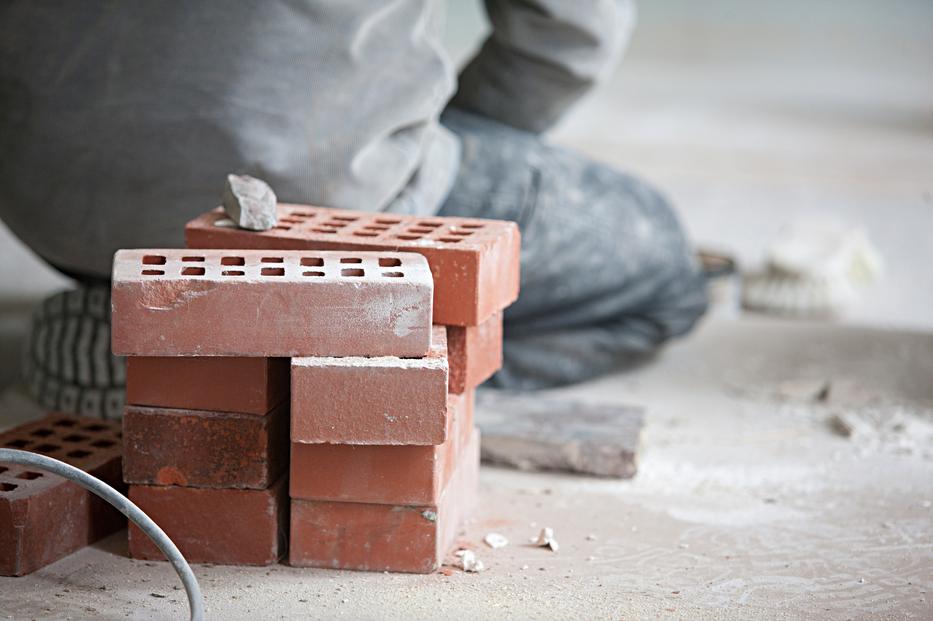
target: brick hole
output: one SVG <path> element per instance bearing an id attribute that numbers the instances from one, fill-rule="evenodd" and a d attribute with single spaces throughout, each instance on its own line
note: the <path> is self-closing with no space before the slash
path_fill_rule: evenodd
<path id="1" fill-rule="evenodd" d="M 401 265 L 401 260 L 397 258 L 390 257 L 378 258 L 378 265 L 381 267 L 395 267 Z"/>
<path id="2" fill-rule="evenodd" d="M 53 434 L 54 431 L 47 429 L 38 429 L 31 433 L 32 436 L 41 437 L 47 437 Z"/>
<path id="3" fill-rule="evenodd" d="M 284 268 L 261 268 L 261 276 L 284 276 L 285 272 Z"/>
<path id="4" fill-rule="evenodd" d="M 82 430 L 92 432 L 97 432 L 107 430 L 108 426 L 97 423 L 95 423 L 83 427 Z"/>
<path id="5" fill-rule="evenodd" d="M 360 277 L 364 276 L 364 269 L 341 269 L 341 276 L 348 277 Z"/>
<path id="6" fill-rule="evenodd" d="M 150 276 L 163 275 L 164 275 L 165 272 L 163 270 L 147 269 L 146 270 L 142 270 L 142 275 Z"/>
<path id="7" fill-rule="evenodd" d="M 22 439 L 16 439 L 18 440 L 13 440 L 6 443 L 6 447 L 17 448 L 23 448 L 29 445 L 30 443 L 29 441 Z"/>
<path id="8" fill-rule="evenodd" d="M 375 221 L 376 223 L 386 225 L 395 225 L 401 223 L 402 219 L 388 218 L 376 218 Z"/>
<path id="9" fill-rule="evenodd" d="M 78 459 L 86 457 L 92 454 L 90 451 L 81 450 L 75 450 L 70 452 L 66 454 L 68 458 L 69 457 Z"/>
<path id="10" fill-rule="evenodd" d="M 300 265 L 305 266 L 323 266 L 324 262 L 322 258 L 318 257 L 302 257 L 300 260 Z"/>
<path id="11" fill-rule="evenodd" d="M 301 275 L 308 277 L 322 277 L 326 274 L 325 273 L 320 271 L 306 271 L 301 273 L 303 274 Z"/>
<path id="12" fill-rule="evenodd" d="M 205 268 L 201 267 L 186 267 L 182 269 L 181 274 L 185 276 L 201 276 L 205 274 Z"/>
<path id="13" fill-rule="evenodd" d="M 73 434 L 63 438 L 63 441 L 70 442 L 82 442 L 88 439 L 88 437 L 83 435 L 77 434 Z"/>
<path id="14" fill-rule="evenodd" d="M 273 230 L 278 230 L 287 231 L 291 230 L 292 227 L 289 225 L 285 225 L 281 224 L 276 226 L 275 226 Z"/>
<path id="15" fill-rule="evenodd" d="M 110 440 L 100 439 L 102 440 L 97 440 L 91 443 L 91 446 L 98 448 L 108 448 L 114 446 L 116 443 Z"/>
<path id="16" fill-rule="evenodd" d="M 315 232 L 322 233 L 334 234 L 338 231 L 332 229 L 314 228 L 315 229 L 311 229 Z"/>
<path id="17" fill-rule="evenodd" d="M 382 276 L 386 277 L 399 278 L 404 276 L 405 275 L 401 272 L 384 272 L 383 271 Z"/>
<path id="18" fill-rule="evenodd" d="M 146 265 L 166 265 L 166 257 L 159 255 L 145 255 L 142 259 L 142 263 Z"/>
<path id="19" fill-rule="evenodd" d="M 373 231 L 385 231 L 392 227 L 382 225 L 368 225 L 363 227 L 363 229 Z"/>
<path id="20" fill-rule="evenodd" d="M 467 229 L 479 229 L 484 228 L 485 224 L 467 223 L 466 224 L 462 224 L 458 225 L 462 228 Z"/>
<path id="21" fill-rule="evenodd" d="M 416 228 L 418 227 L 414 228 L 408 229 L 408 232 L 423 235 L 423 234 L 427 234 L 432 232 L 432 228 Z"/>
<path id="22" fill-rule="evenodd" d="M 221 258 L 221 265 L 232 266 L 241 266 L 245 265 L 245 258 L 241 257 L 226 256 Z"/>
<path id="23" fill-rule="evenodd" d="M 279 222 L 281 222 L 294 225 L 303 223 L 303 219 L 302 219 L 291 217 L 280 218 Z"/>
<path id="24" fill-rule="evenodd" d="M 449 231 L 450 236 L 451 235 L 464 237 L 472 235 L 475 231 L 459 230 L 453 230 Z"/>
<path id="25" fill-rule="evenodd" d="M 8 471 L 9 469 L 9 468 L 2 466 L 0 466 L 0 474 L 1 474 Z"/>
<path id="26" fill-rule="evenodd" d="M 399 239 L 411 241 L 412 240 L 417 240 L 422 238 L 422 236 L 418 235 L 397 235 L 396 238 Z"/>
<path id="27" fill-rule="evenodd" d="M 26 480 L 34 480 L 42 477 L 43 475 L 42 473 L 30 471 L 25 471 L 16 476 L 16 478 Z"/>
<path id="28" fill-rule="evenodd" d="M 61 447 L 57 445 L 51 444 L 43 444 L 32 449 L 36 452 L 44 453 L 48 453 L 56 451 L 60 449 Z"/>
<path id="29" fill-rule="evenodd" d="M 354 231 L 353 235 L 361 237 L 378 237 L 379 234 L 375 232 L 359 231 Z"/>
<path id="30" fill-rule="evenodd" d="M 340 264 L 358 264 L 362 263 L 362 259 L 353 257 L 345 257 L 340 259 Z"/>
<path id="31" fill-rule="evenodd" d="M 442 222 L 432 221 L 423 221 L 417 223 L 417 226 L 422 227 L 436 228 L 442 225 Z"/>
<path id="32" fill-rule="evenodd" d="M 240 270 L 226 270 L 222 272 L 223 277 L 224 276 L 241 276 L 245 275 L 245 272 Z"/>
<path id="33" fill-rule="evenodd" d="M 262 257 L 260 260 L 261 263 L 283 263 L 284 259 L 281 257 Z"/>
<path id="34" fill-rule="evenodd" d="M 18 486 L 12 483 L 0 482 L 0 492 L 7 492 L 15 490 Z"/>
<path id="35" fill-rule="evenodd" d="M 184 256 L 186 257 L 182 257 L 182 261 L 185 262 L 203 262 L 205 261 L 205 257 L 201 256 Z"/>
<path id="36" fill-rule="evenodd" d="M 305 219 L 314 217 L 315 213 L 310 211 L 302 210 L 294 210 L 289 213 L 289 217 L 293 217 Z"/>
<path id="37" fill-rule="evenodd" d="M 360 218 L 357 216 L 341 216 L 335 215 L 331 217 L 334 220 L 344 222 L 354 222 Z"/>
<path id="38" fill-rule="evenodd" d="M 72 427 L 76 425 L 76 421 L 65 419 L 54 422 L 52 426 L 59 427 Z"/>
<path id="39" fill-rule="evenodd" d="M 462 238 L 450 237 L 440 237 L 439 241 L 452 244 L 454 243 L 458 243 L 462 241 Z"/>

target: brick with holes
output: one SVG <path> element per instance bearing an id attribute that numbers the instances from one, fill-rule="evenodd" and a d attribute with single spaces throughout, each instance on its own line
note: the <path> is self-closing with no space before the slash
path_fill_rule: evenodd
<path id="1" fill-rule="evenodd" d="M 262 489 L 273 483 L 286 470 L 288 459 L 288 402 L 283 402 L 265 416 L 238 413 L 127 406 L 123 417 L 124 445 L 123 477 L 125 482 L 133 484 L 176 485 L 195 487 L 220 487 Z"/>
<path id="2" fill-rule="evenodd" d="M 123 528 L 127 520 L 119 512 L 104 501 L 76 484 L 38 469 L 0 463 L 0 575 L 16 576 L 30 573 Z M 92 474 L 119 490 L 124 490 L 121 475 L 121 443 L 119 423 L 59 414 L 52 414 L 40 420 L 25 424 L 0 434 L 0 446 L 41 453 L 63 461 Z"/>
<path id="3" fill-rule="evenodd" d="M 425 356 L 430 348 L 433 283 L 425 258 L 411 253 L 263 251 L 186 250 L 164 249 L 160 250 L 121 250 L 115 254 L 112 290 L 112 348 L 116 355 L 151 356 L 235 356 L 258 357 L 328 356 Z"/>
<path id="4" fill-rule="evenodd" d="M 447 326 L 447 333 L 449 369 L 449 390 L 457 394 L 474 389 L 492 376 L 502 366 L 502 312 L 496 314 L 477 326 Z"/>
<path id="5" fill-rule="evenodd" d="M 288 398 L 290 365 L 288 358 L 224 357 L 137 357 L 127 357 L 126 380 L 126 403 L 133 405 L 224 412 L 234 412 L 258 415 L 265 414 Z"/>
<path id="6" fill-rule="evenodd" d="M 437 503 L 417 506 L 304 500 L 292 499 L 291 506 L 289 561 L 290 565 L 356 570 L 428 573 L 437 569 L 452 545 L 459 528 L 475 504 L 479 459 L 479 431 L 475 432 L 450 482 Z"/>
<path id="7" fill-rule="evenodd" d="M 437 502 L 472 434 L 473 394 L 469 393 L 462 395 L 448 395 L 448 438 L 443 444 L 431 446 L 366 446 L 339 444 L 312 444 L 292 443 L 290 471 L 290 494 L 292 498 L 390 504 L 431 504 Z"/>
<path id="8" fill-rule="evenodd" d="M 286 545 L 288 510 L 287 482 L 284 476 L 269 488 L 259 490 L 247 489 L 212 489 L 170 486 L 130 485 L 128 497 L 153 519 L 169 536 L 189 562 L 228 565 L 253 565 L 260 566 L 274 564 L 284 553 Z M 132 558 L 151 560 L 166 560 L 153 542 L 131 523 L 128 530 L 129 552 Z"/>
<path id="9" fill-rule="evenodd" d="M 436 445 L 446 440 L 448 367 L 445 329 L 441 326 L 434 326 L 431 350 L 427 356 L 419 358 L 377 357 L 301 357 L 292 359 L 291 386 L 291 438 L 293 442 L 380 445 Z"/>
<path id="10" fill-rule="evenodd" d="M 191 248 L 320 249 L 404 251 L 420 253 L 427 258 L 435 278 L 434 319 L 438 324 L 470 326 L 479 324 L 517 299 L 519 287 L 519 264 L 520 234 L 516 223 L 493 220 L 441 217 L 420 218 L 394 214 L 366 213 L 298 205 L 278 204 L 278 226 L 268 231 L 252 232 L 225 226 L 226 216 L 222 209 L 215 209 L 189 222 L 186 227 L 186 243 Z"/>

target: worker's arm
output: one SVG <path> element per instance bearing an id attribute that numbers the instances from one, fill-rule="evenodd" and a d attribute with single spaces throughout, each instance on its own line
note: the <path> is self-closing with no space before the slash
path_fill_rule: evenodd
<path id="1" fill-rule="evenodd" d="M 485 4 L 493 30 L 477 55 L 462 71 L 453 104 L 529 131 L 541 132 L 553 125 L 566 110 L 612 69 L 624 48 L 635 20 L 635 4 L 630 0 L 486 0 Z"/>

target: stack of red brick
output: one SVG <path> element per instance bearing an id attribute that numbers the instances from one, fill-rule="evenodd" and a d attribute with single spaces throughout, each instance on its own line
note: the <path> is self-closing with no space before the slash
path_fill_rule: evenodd
<path id="1" fill-rule="evenodd" d="M 501 310 L 517 297 L 519 239 L 515 224 L 476 220 L 411 218 L 282 205 L 277 228 L 260 234 L 229 227 L 219 210 L 188 223 L 187 242 L 197 250 L 121 251 L 114 260 L 113 339 L 114 353 L 128 356 L 124 473 L 132 499 L 158 522 L 192 562 L 263 564 L 275 562 L 288 546 L 292 565 L 427 573 L 440 564 L 475 497 L 479 437 L 473 426 L 473 391 L 501 365 Z M 130 552 L 137 558 L 159 558 L 158 552 L 138 531 L 130 529 Z"/>

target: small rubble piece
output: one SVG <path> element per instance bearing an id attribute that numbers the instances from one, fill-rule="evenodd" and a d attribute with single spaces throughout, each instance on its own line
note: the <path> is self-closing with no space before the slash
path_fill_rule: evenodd
<path id="1" fill-rule="evenodd" d="M 484 543 L 491 548 L 495 549 L 504 547 L 508 545 L 509 541 L 506 537 L 498 533 L 490 532 L 484 538 Z"/>
<path id="2" fill-rule="evenodd" d="M 482 561 L 476 558 L 475 554 L 472 550 L 462 549 L 455 552 L 455 556 L 459 558 L 460 562 L 460 566 L 463 571 L 469 573 L 478 573 L 484 571 L 485 567 Z"/>
<path id="3" fill-rule="evenodd" d="M 883 453 L 920 455 L 926 459 L 933 459 L 933 422 L 930 418 L 930 413 L 924 410 L 893 405 L 878 404 L 880 405 L 838 411 L 831 413 L 826 422 L 832 432 L 851 441 L 862 454 Z"/>
<path id="4" fill-rule="evenodd" d="M 531 543 L 539 547 L 549 547 L 552 551 L 557 552 L 559 548 L 559 545 L 555 537 L 553 528 L 548 527 L 543 527 L 536 538 L 531 538 Z"/>
<path id="5" fill-rule="evenodd" d="M 240 228 L 257 231 L 264 231 L 273 228 L 277 221 L 277 198 L 270 186 L 265 181 L 246 175 L 228 174 L 226 180 L 223 195 L 223 207 L 227 214 Z"/>
<path id="6" fill-rule="evenodd" d="M 564 471 L 613 478 L 631 478 L 637 473 L 637 453 L 643 420 L 643 410 L 637 407 L 546 399 L 522 393 L 503 394 L 499 391 L 478 391 L 475 415 L 476 423 L 483 435 L 482 458 L 485 462 L 510 466 L 527 471 Z"/>

